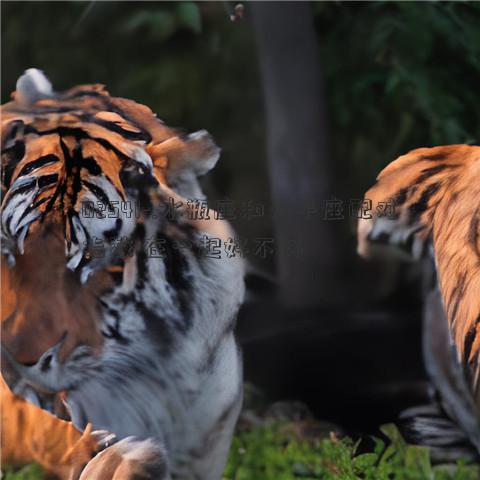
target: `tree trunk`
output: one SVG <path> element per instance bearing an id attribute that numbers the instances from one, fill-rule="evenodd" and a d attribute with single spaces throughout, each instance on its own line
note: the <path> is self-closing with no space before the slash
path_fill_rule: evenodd
<path id="1" fill-rule="evenodd" d="M 340 267 L 339 251 L 335 244 L 332 222 L 324 219 L 325 201 L 331 199 L 332 171 L 328 154 L 325 104 L 311 6 L 308 2 L 252 2 L 253 19 L 256 35 L 265 102 L 268 142 L 268 156 L 272 201 L 275 213 L 274 223 L 280 295 L 283 304 L 290 307 L 310 307 L 330 302 L 338 289 L 334 276 Z"/>

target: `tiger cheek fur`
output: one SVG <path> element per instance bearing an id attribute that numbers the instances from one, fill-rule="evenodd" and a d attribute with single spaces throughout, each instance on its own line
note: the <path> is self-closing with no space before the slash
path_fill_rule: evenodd
<path id="1" fill-rule="evenodd" d="M 2 107 L 2 249 L 5 259 L 2 274 L 8 287 L 1 292 L 7 306 L 2 313 L 3 345 L 7 361 L 1 365 L 13 393 L 35 400 L 41 407 L 51 409 L 49 402 L 60 390 L 73 424 L 82 431 L 89 422 L 122 438 L 150 439 L 160 447 L 147 450 L 164 453 L 162 478 L 220 479 L 242 399 L 241 359 L 233 334 L 236 316 L 244 296 L 243 263 L 239 256 L 214 258 L 207 255 L 203 244 L 212 236 L 223 242 L 234 235 L 225 220 L 215 220 L 211 210 L 209 219 L 199 220 L 190 215 L 188 199 L 204 199 L 197 178 L 215 165 L 220 152 L 205 130 L 187 136 L 167 127 L 147 107 L 125 99 L 111 97 L 101 85 L 81 86 L 56 94 L 41 72 L 29 70 L 18 82 L 14 100 Z M 174 215 L 165 214 L 173 203 L 177 207 Z M 163 250 L 161 255 L 153 255 L 154 248 Z"/>

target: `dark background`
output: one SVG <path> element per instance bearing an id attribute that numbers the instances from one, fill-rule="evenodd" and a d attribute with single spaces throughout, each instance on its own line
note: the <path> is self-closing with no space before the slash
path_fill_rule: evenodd
<path id="1" fill-rule="evenodd" d="M 477 142 L 480 132 L 479 87 L 480 59 L 480 3 L 408 2 L 245 3 L 242 20 L 230 21 L 236 4 L 231 2 L 2 2 L 2 103 L 7 101 L 19 75 L 29 66 L 44 70 L 58 91 L 80 83 L 104 83 L 113 95 L 131 98 L 150 106 L 167 124 L 193 131 L 206 127 L 224 151 L 217 167 L 203 182 L 213 206 L 218 199 L 230 199 L 237 208 L 250 204 L 262 205 L 263 213 L 253 219 L 239 211 L 231 220 L 245 246 L 250 265 L 248 301 L 240 315 L 238 333 L 243 346 L 246 379 L 261 389 L 270 400 L 295 399 L 308 403 L 318 417 L 333 420 L 351 430 L 370 430 L 381 422 L 394 418 L 401 409 L 425 399 L 426 389 L 420 349 L 420 267 L 393 260 L 366 263 L 355 255 L 355 216 L 349 213 L 349 201 L 361 198 L 383 166 L 401 154 L 420 146 Z M 343 202 L 343 219 L 326 219 L 323 213 L 332 200 Z M 259 238 L 271 239 L 274 251 L 263 258 L 255 249 Z"/>

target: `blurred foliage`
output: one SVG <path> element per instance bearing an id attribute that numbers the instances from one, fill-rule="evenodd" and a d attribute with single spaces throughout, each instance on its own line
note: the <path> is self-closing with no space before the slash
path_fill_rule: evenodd
<path id="1" fill-rule="evenodd" d="M 76 2 L 2 2 L 2 99 L 6 100 L 19 74 L 28 67 L 35 66 L 45 70 L 59 90 L 83 82 L 105 83 L 113 94 L 133 98 L 150 106 L 169 124 L 193 130 L 206 127 L 212 133 L 223 149 L 222 161 L 206 182 L 210 198 L 227 197 L 238 203 L 249 199 L 269 205 L 261 81 L 257 65 L 255 41 L 248 3 L 245 20 L 234 22 L 228 20 L 232 2 Z M 356 199 L 371 183 L 380 169 L 398 155 L 416 147 L 450 143 L 477 142 L 480 135 L 480 112 L 478 108 L 478 81 L 480 70 L 480 3 L 472 2 L 320 2 L 312 4 L 328 107 L 331 151 L 337 171 L 337 195 Z M 236 227 L 247 237 L 273 236 L 270 217 L 252 221 L 237 220 Z"/>
<path id="2" fill-rule="evenodd" d="M 428 449 L 406 444 L 394 425 L 385 425 L 382 429 L 387 441 L 377 438 L 373 439 L 374 444 L 373 451 L 359 453 L 359 444 L 348 437 L 339 439 L 335 436 L 321 439 L 303 438 L 299 433 L 298 425 L 292 422 L 263 424 L 247 431 L 239 432 L 234 438 L 223 480 L 293 480 L 299 478 L 308 480 L 478 480 L 480 473 L 480 467 L 466 464 L 460 461 L 456 464 L 432 466 Z M 44 480 L 39 466 L 31 465 L 16 472 L 6 470 L 4 480 Z"/>
<path id="3" fill-rule="evenodd" d="M 24 467 L 16 471 L 10 469 L 6 469 L 3 473 L 3 480 L 44 480 L 45 478 L 44 474 L 39 466 L 35 464 L 31 464 Z"/>
<path id="4" fill-rule="evenodd" d="M 329 439 L 306 440 L 298 437 L 294 424 L 272 424 L 258 427 L 250 431 L 238 434 L 234 439 L 228 464 L 224 474 L 224 480 L 293 480 L 297 478 L 308 480 L 445 480 L 475 480 L 479 478 L 480 470 L 478 466 L 468 466 L 461 462 L 453 465 L 432 466 L 428 449 L 419 446 L 407 445 L 394 425 L 385 425 L 382 430 L 388 439 L 387 443 L 375 437 L 373 451 L 357 454 L 359 444 L 346 437 L 338 439 L 334 436 Z"/>
<path id="5" fill-rule="evenodd" d="M 320 41 L 324 74 L 327 80 L 327 92 L 333 129 L 334 152 L 338 162 L 352 171 L 351 180 L 368 185 L 372 180 L 372 174 L 397 156 L 417 147 L 456 143 L 476 143 L 480 136 L 480 112 L 477 107 L 479 99 L 477 86 L 480 73 L 480 4 L 475 2 L 395 2 L 351 3 L 315 3 L 315 19 Z"/>

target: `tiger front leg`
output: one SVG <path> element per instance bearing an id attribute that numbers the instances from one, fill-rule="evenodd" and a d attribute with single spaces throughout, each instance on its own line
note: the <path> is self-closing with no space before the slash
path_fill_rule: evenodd
<path id="1" fill-rule="evenodd" d="M 0 377 L 1 409 L 1 442 L 2 464 L 19 467 L 32 463 L 38 463 L 48 475 L 61 479 L 77 479 L 84 467 L 96 453 L 105 447 L 114 440 L 114 436 L 104 431 L 93 432 L 90 423 L 82 433 L 72 423 L 58 418 L 46 411 L 12 393 L 1 375 Z"/>
<path id="2" fill-rule="evenodd" d="M 228 456 L 236 423 L 240 414 L 243 398 L 243 391 L 241 391 L 227 409 L 223 411 L 211 429 L 205 436 L 201 449 L 191 452 L 192 456 L 191 467 L 193 474 L 187 477 L 179 476 L 178 478 L 182 480 L 220 480 L 222 476 Z"/>

